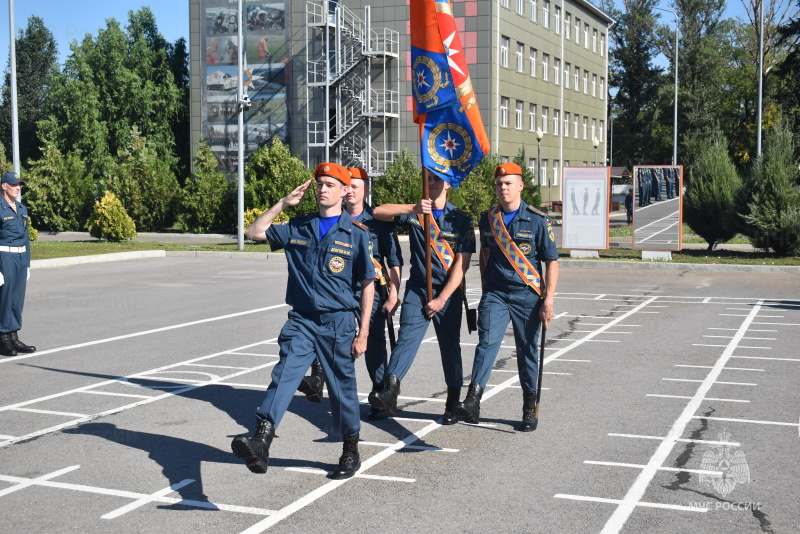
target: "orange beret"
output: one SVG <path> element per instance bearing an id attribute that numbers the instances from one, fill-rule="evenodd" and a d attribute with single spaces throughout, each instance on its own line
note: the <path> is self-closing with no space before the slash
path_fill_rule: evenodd
<path id="1" fill-rule="evenodd" d="M 495 173 L 495 177 L 499 176 L 514 175 L 518 175 L 522 176 L 523 172 L 521 168 L 518 164 L 514 163 L 505 163 L 497 167 Z"/>
<path id="2" fill-rule="evenodd" d="M 357 179 L 368 180 L 368 174 L 366 170 L 362 168 L 358 167 L 348 167 L 347 169 L 350 173 L 352 177 Z"/>
<path id="3" fill-rule="evenodd" d="M 349 171 L 344 167 L 338 164 L 330 162 L 323 162 L 317 166 L 314 174 L 315 178 L 324 175 L 329 176 L 342 182 L 344 185 L 349 186 L 351 182 L 351 176 Z"/>

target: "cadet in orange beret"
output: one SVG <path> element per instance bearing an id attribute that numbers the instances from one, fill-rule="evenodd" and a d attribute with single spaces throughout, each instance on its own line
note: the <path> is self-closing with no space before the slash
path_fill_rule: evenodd
<path id="1" fill-rule="evenodd" d="M 257 412 L 256 430 L 252 437 L 236 437 L 232 443 L 232 450 L 255 473 L 265 473 L 268 467 L 269 451 L 275 432 L 306 371 L 315 359 L 319 360 L 328 385 L 334 426 L 340 429 L 344 443 L 342 456 L 331 477 L 338 479 L 352 477 L 361 465 L 358 450 L 360 415 L 354 360 L 366 351 L 368 328 L 364 328 L 356 335 L 356 313 L 360 312 L 361 324 L 369 325 L 373 300 L 375 271 L 371 259 L 369 231 L 343 211 L 342 203 L 349 189 L 351 177 L 346 168 L 326 161 L 315 169 L 319 213 L 293 217 L 286 225 L 272 225 L 273 220 L 285 209 L 299 204 L 313 180 L 302 184 L 260 216 L 245 232 L 253 240 L 268 240 L 273 250 L 285 249 L 288 265 L 286 301 L 292 308 L 279 336 L 280 358 L 272 373 L 272 381 Z M 355 288 L 361 286 L 360 300 Z"/>

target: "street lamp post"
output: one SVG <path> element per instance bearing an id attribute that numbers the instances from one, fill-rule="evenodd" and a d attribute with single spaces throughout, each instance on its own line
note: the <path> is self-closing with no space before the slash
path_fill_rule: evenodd
<path id="1" fill-rule="evenodd" d="M 10 59 L 9 63 L 10 69 L 11 122 L 12 134 L 12 153 L 13 169 L 15 173 L 20 174 L 19 136 L 18 127 L 18 114 L 16 68 L 15 33 L 14 8 L 14 0 L 9 0 L 9 16 L 10 38 Z"/>
<path id="2" fill-rule="evenodd" d="M 677 165 L 677 145 L 678 111 L 678 68 L 679 46 L 679 19 L 678 14 L 674 11 L 669 9 L 657 7 L 653 8 L 672 13 L 675 18 L 675 22 L 676 26 L 675 31 L 675 54 L 674 77 L 674 113 L 673 152 L 672 165 Z"/>
<path id="3" fill-rule="evenodd" d="M 594 148 L 595 156 L 594 161 L 594 165 L 597 166 L 597 151 L 599 144 L 599 140 L 597 137 L 593 137 L 592 142 L 592 144 Z"/>
<path id="4" fill-rule="evenodd" d="M 536 129 L 535 133 L 537 140 L 537 163 L 536 176 L 537 182 L 541 189 L 541 141 L 543 137 L 543 132 L 540 127 Z M 548 203 L 550 202 L 550 198 L 549 187 L 548 190 Z"/>

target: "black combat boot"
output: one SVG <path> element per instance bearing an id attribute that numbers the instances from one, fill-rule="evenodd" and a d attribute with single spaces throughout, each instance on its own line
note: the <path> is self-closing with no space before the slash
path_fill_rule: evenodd
<path id="1" fill-rule="evenodd" d="M 366 419 L 373 421 L 380 420 L 387 418 L 388 416 L 384 411 L 377 408 L 373 406 L 370 406 L 370 411 Z M 372 389 L 371 393 L 380 393 L 383 389 L 383 383 L 373 383 Z"/>
<path id="2" fill-rule="evenodd" d="M 400 382 L 395 375 L 390 374 L 385 377 L 382 391 L 378 392 L 371 392 L 367 400 L 371 406 L 384 412 L 388 416 L 395 416 L 397 412 L 397 398 L 399 394 L 400 386 Z"/>
<path id="3" fill-rule="evenodd" d="M 10 333 L 0 333 L 0 353 L 4 356 L 17 356 L 17 352 L 13 346 Z"/>
<path id="4" fill-rule="evenodd" d="M 322 367 L 320 363 L 315 360 L 311 367 L 311 372 L 310 376 L 304 376 L 297 390 L 306 395 L 307 399 L 314 403 L 318 403 L 322 402 L 324 381 Z"/>
<path id="5" fill-rule="evenodd" d="M 36 352 L 36 347 L 27 345 L 23 343 L 19 340 L 17 331 L 10 332 L 11 343 L 14 349 L 19 353 L 23 353 L 28 354 Z"/>
<path id="6" fill-rule="evenodd" d="M 522 421 L 518 429 L 520 432 L 530 432 L 536 430 L 538 423 L 538 419 L 536 416 L 536 393 L 523 393 L 523 410 Z"/>
<path id="7" fill-rule="evenodd" d="M 361 467 L 360 457 L 358 449 L 359 434 L 344 438 L 343 447 L 343 452 L 339 460 L 339 464 L 334 470 L 332 474 L 332 479 L 344 479 L 352 477 Z"/>
<path id="8" fill-rule="evenodd" d="M 242 436 L 234 438 L 231 444 L 232 450 L 234 454 L 245 461 L 248 468 L 251 472 L 262 474 L 267 472 L 269 460 L 269 449 L 275 433 L 275 429 L 273 423 L 267 420 L 258 420 L 254 435 L 250 438 Z"/>
<path id="9" fill-rule="evenodd" d="M 484 389 L 477 383 L 471 382 L 468 389 L 467 395 L 463 401 L 456 404 L 453 409 L 453 413 L 462 417 L 465 422 L 472 424 L 478 424 L 480 419 L 480 402 Z"/>
<path id="10" fill-rule="evenodd" d="M 458 419 L 457 415 L 454 414 L 454 407 L 459 401 L 461 389 L 460 387 L 448 387 L 447 392 L 447 396 L 445 406 L 445 411 L 441 419 L 441 425 L 452 425 L 457 423 Z"/>

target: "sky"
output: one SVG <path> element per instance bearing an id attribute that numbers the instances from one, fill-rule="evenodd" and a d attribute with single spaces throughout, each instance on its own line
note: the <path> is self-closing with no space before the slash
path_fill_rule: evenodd
<path id="1" fill-rule="evenodd" d="M 182 36 L 189 40 L 189 0 L 160 0 L 155 3 L 139 0 L 13 0 L 15 13 L 15 33 L 26 26 L 28 18 L 32 15 L 40 16 L 56 38 L 61 63 L 69 54 L 69 43 L 73 40 L 81 40 L 86 33 L 97 34 L 98 29 L 105 27 L 105 19 L 115 18 L 124 26 L 127 21 L 127 13 L 131 10 L 137 10 L 143 6 L 149 6 L 154 13 L 159 30 L 169 42 L 173 42 Z M 0 0 L 0 48 L 3 59 L 0 69 L 7 69 L 9 40 L 9 0 Z M 728 0 L 727 16 L 745 18 L 741 0 Z M 662 12 L 664 23 L 672 24 L 672 15 Z M 664 7 L 670 7 L 670 0 L 663 0 L 659 3 Z"/>

